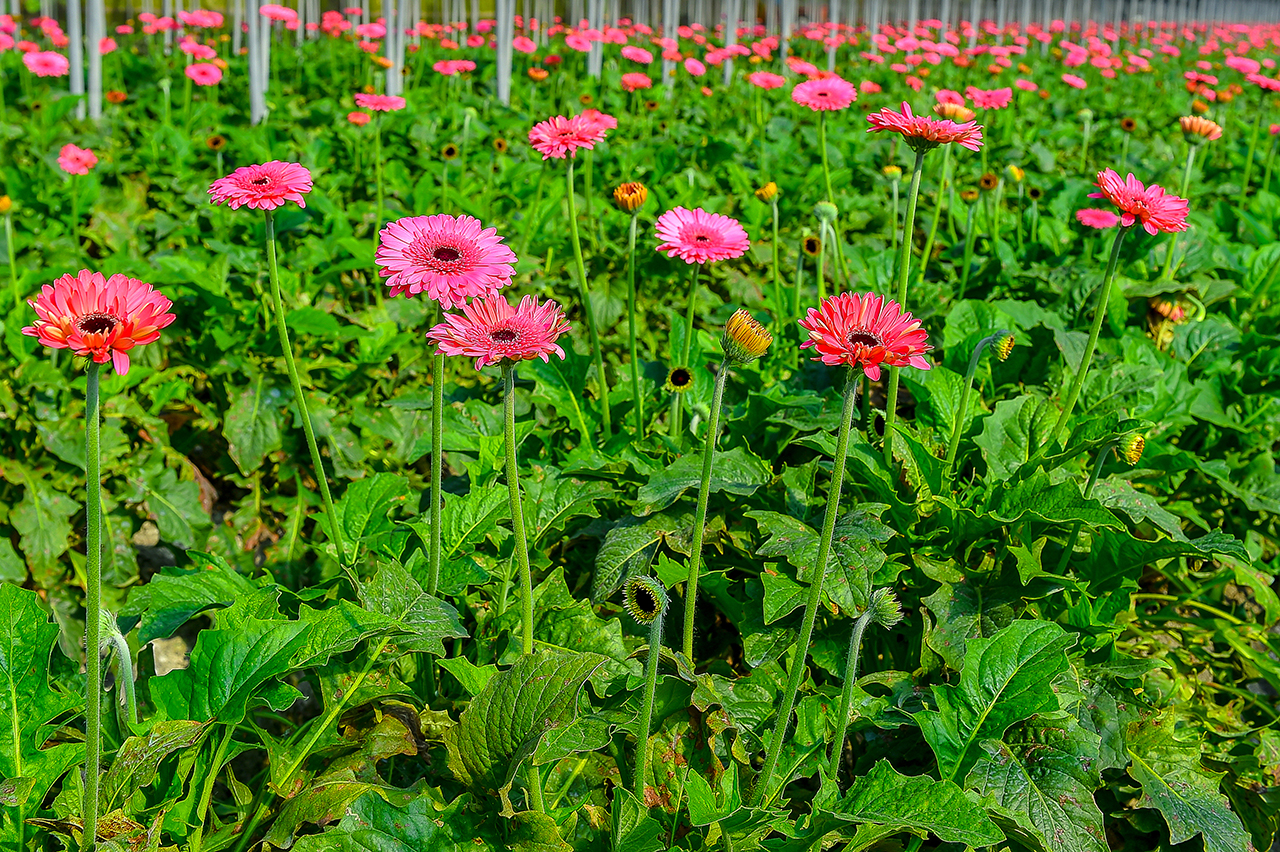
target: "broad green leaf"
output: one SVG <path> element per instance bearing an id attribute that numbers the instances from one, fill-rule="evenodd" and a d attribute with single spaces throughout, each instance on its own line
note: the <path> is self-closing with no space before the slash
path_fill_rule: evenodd
<path id="1" fill-rule="evenodd" d="M 584 481 L 562 476 L 554 467 L 537 467 L 531 476 L 522 476 L 523 503 L 530 544 L 534 545 L 550 532 L 561 530 L 568 521 L 576 517 L 599 517 L 599 503 L 613 495 L 613 489 L 606 483 L 598 481 Z"/>
<path id="2" fill-rule="evenodd" d="M 665 508 L 677 500 L 685 491 L 693 489 L 695 493 L 701 482 L 703 457 L 701 452 L 682 455 L 664 470 L 652 476 L 638 491 L 638 514 L 647 515 Z M 772 479 L 772 471 L 768 464 L 741 446 L 730 450 L 715 452 L 708 493 L 726 492 L 742 496 L 750 495 Z"/>
<path id="3" fill-rule="evenodd" d="M 406 503 L 409 495 L 409 485 L 404 477 L 394 474 L 381 472 L 352 483 L 333 507 L 338 516 L 340 531 L 348 548 L 358 543 L 370 543 L 374 538 L 391 532 L 394 525 L 388 516 L 393 509 Z"/>
<path id="4" fill-rule="evenodd" d="M 49 677 L 50 655 L 60 632 L 40 607 L 36 593 L 12 584 L 0 584 L 0 720 L 0 777 L 10 782 L 3 794 L 3 809 L 22 808 L 28 818 L 32 816 L 51 788 L 72 766 L 83 762 L 83 744 L 64 743 L 45 748 L 45 742 L 55 733 L 54 721 L 82 708 L 83 699 L 51 686 Z M 0 839 L 16 844 L 16 836 L 7 836 L 15 824 L 16 813 L 9 813 L 0 822 Z"/>
<path id="5" fill-rule="evenodd" d="M 656 852 L 667 847 L 662 824 L 651 816 L 648 808 L 643 806 L 630 791 L 621 786 L 615 790 L 615 796 L 613 806 L 616 810 L 616 832 L 612 848 L 613 852 Z"/>
<path id="6" fill-rule="evenodd" d="M 952 669 L 961 670 L 968 640 L 977 637 L 990 637 L 1011 623 L 1022 608 L 1020 590 L 998 581 L 989 583 L 982 576 L 976 576 L 959 583 L 942 583 L 939 589 L 923 600 L 935 617 L 933 627 L 926 632 L 926 642 Z"/>
<path id="7" fill-rule="evenodd" d="M 1014 398 L 997 401 L 991 414 L 983 419 L 981 433 L 974 438 L 974 444 L 982 451 L 990 477 L 998 481 L 1007 481 L 1032 455 L 1030 434 L 1038 403 L 1030 396 L 1021 395 Z"/>
<path id="8" fill-rule="evenodd" d="M 445 739 L 449 754 L 449 767 L 459 779 L 481 795 L 497 792 L 501 799 L 503 815 L 509 816 L 515 812 L 508 797 L 517 772 L 524 760 L 533 754 L 546 731 L 569 724 L 576 715 L 578 695 L 583 683 L 606 658 L 599 655 L 555 651 L 522 656 L 512 667 L 492 677 L 481 692 L 462 713 L 458 725 L 446 732 Z"/>
<path id="9" fill-rule="evenodd" d="M 27 478 L 22 500 L 9 512 L 9 521 L 19 534 L 19 544 L 34 577 L 41 586 L 48 588 L 63 570 L 59 560 L 67 549 L 72 530 L 70 518 L 82 508 L 75 500 L 56 490 L 45 481 Z"/>
<path id="10" fill-rule="evenodd" d="M 989 638 L 971 638 L 968 643 L 959 685 L 939 685 L 933 690 L 938 709 L 915 714 L 923 735 L 934 751 L 941 775 L 948 780 L 963 779 L 978 757 L 980 743 L 989 739 L 1000 739 L 1008 727 L 1037 713 L 1058 709 L 1058 700 L 1050 684 L 1068 667 L 1066 652 L 1077 640 L 1053 622 L 1018 620 Z"/>
<path id="11" fill-rule="evenodd" d="M 589 601 L 574 598 L 567 588 L 562 568 L 556 568 L 534 590 L 534 638 L 537 646 L 602 654 L 616 660 L 623 660 L 627 656 L 622 636 L 622 625 L 618 618 L 605 619 L 597 614 Z M 513 606 L 492 622 L 494 631 L 509 631 L 513 637 L 519 637 L 522 632 L 519 608 Z M 517 638 L 508 645 L 507 656 L 499 662 L 505 662 L 519 654 L 520 643 Z"/>
<path id="12" fill-rule="evenodd" d="M 1051 485 L 1049 474 L 1041 470 L 1009 487 L 998 490 L 999 502 L 992 514 L 995 518 L 1006 523 L 1012 523 L 1027 516 L 1049 522 L 1079 522 L 1095 528 L 1104 527 L 1118 528 L 1122 525 L 1115 516 L 1095 499 L 1084 497 L 1080 485 L 1071 480 Z"/>
<path id="13" fill-rule="evenodd" d="M 283 391 L 266 385 L 265 374 L 260 374 L 256 381 L 236 395 L 224 418 L 223 434 L 228 442 L 227 452 L 244 476 L 249 476 L 260 468 L 266 455 L 281 448 L 281 413 L 285 401 Z"/>
<path id="14" fill-rule="evenodd" d="M 596 403 L 588 397 L 587 388 L 588 376 L 592 368 L 592 358 L 588 355 L 581 355 L 571 345 L 565 347 L 565 359 L 550 359 L 545 363 L 537 359 L 524 362 L 519 371 L 535 379 L 533 398 L 535 402 L 553 407 L 560 416 L 568 419 L 573 428 L 578 431 L 584 444 L 595 445 L 595 421 L 594 410 Z"/>
<path id="15" fill-rule="evenodd" d="M 690 530 L 692 513 L 686 512 L 678 515 L 663 513 L 643 518 L 628 516 L 619 521 L 609 530 L 596 556 L 591 598 L 596 604 L 606 600 L 620 587 L 629 574 L 646 570 L 656 553 L 659 543 L 672 538 L 675 533 L 683 533 L 686 539 Z"/>
<path id="16" fill-rule="evenodd" d="M 177 720 L 157 722 L 144 736 L 129 736 L 116 752 L 109 769 L 103 777 L 100 788 L 101 807 L 103 814 L 124 804 L 126 799 L 136 791 L 148 786 L 154 781 L 160 763 L 171 753 L 199 742 L 205 733 L 205 726 L 200 722 Z"/>
<path id="17" fill-rule="evenodd" d="M 1152 541 L 1138 539 L 1128 531 L 1094 530 L 1094 544 L 1080 573 L 1081 577 L 1088 580 L 1091 592 L 1097 594 L 1135 585 L 1142 568 L 1156 561 L 1183 556 L 1211 559 L 1214 554 L 1219 553 L 1251 563 L 1248 553 L 1237 539 L 1219 530 L 1212 531 L 1197 539 L 1182 541 L 1167 539 Z"/>
<path id="18" fill-rule="evenodd" d="M 556 822 L 550 815 L 527 809 L 513 815 L 508 840 L 508 847 L 511 852 L 573 852 L 573 847 L 566 843 L 558 831 Z"/>
<path id="19" fill-rule="evenodd" d="M 457 611 L 448 603 L 430 595 L 396 562 L 385 563 L 371 582 L 364 585 L 361 591 L 362 602 L 369 611 L 384 616 L 393 623 L 398 644 L 410 651 L 430 653 L 440 657 L 446 656 L 442 640 L 446 638 L 464 638 L 468 635 L 461 624 Z"/>
<path id="20" fill-rule="evenodd" d="M 167 468 L 157 471 L 159 464 L 136 468 L 136 476 L 130 480 L 134 492 L 132 496 L 135 502 L 144 502 L 156 521 L 162 540 L 186 549 L 196 548 L 202 544 L 212 523 L 200 500 L 200 486 L 193 480 L 181 480 L 173 469 Z"/>
<path id="21" fill-rule="evenodd" d="M 482 818 L 470 808 L 470 796 L 466 793 L 447 806 L 440 807 L 425 796 L 415 798 L 402 808 L 396 808 L 375 792 L 366 792 L 352 802 L 336 825 L 324 833 L 299 838 L 293 848 L 298 852 L 493 852 L 504 848 L 503 838 L 490 835 L 482 825 Z"/>
<path id="22" fill-rule="evenodd" d="M 1061 711 L 1037 715 L 1009 729 L 1002 740 L 983 741 L 983 753 L 968 775 L 966 787 L 993 801 L 992 811 L 1011 837 L 1019 837 L 1028 847 L 1056 852 L 1108 852 L 1102 814 L 1094 799 L 1094 791 L 1101 786 L 1098 736 L 1082 728 L 1071 715 Z"/>
<path id="23" fill-rule="evenodd" d="M 227 606 L 237 600 L 258 593 L 257 587 L 218 556 L 189 550 L 193 563 L 192 569 L 170 568 L 164 573 L 155 574 L 146 584 L 133 588 L 121 613 L 122 617 L 141 616 L 138 639 L 143 643 L 169 636 L 196 614 L 209 608 Z"/>
<path id="24" fill-rule="evenodd" d="M 1177 717 L 1170 712 L 1135 720 L 1128 727 L 1127 752 L 1130 759 L 1129 774 L 1141 785 L 1143 794 L 1137 803 L 1138 807 L 1158 809 L 1168 824 L 1170 839 L 1174 845 L 1189 840 L 1198 834 L 1202 836 L 1205 852 L 1251 852 L 1255 848 L 1250 837 L 1220 790 L 1220 780 L 1225 773 L 1208 771 L 1202 767 L 1200 737 L 1188 730 L 1179 730 Z"/>

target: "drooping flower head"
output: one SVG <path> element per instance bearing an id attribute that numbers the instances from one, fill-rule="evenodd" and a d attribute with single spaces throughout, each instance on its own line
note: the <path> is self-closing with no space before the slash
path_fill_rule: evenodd
<path id="1" fill-rule="evenodd" d="M 976 114 L 973 110 L 961 104 L 957 104 L 948 102 L 940 102 L 934 106 L 934 112 L 941 118 L 957 122 L 966 122 L 971 121 L 975 118 Z"/>
<path id="2" fill-rule="evenodd" d="M 98 159 L 92 150 L 85 148 L 80 148 L 70 143 L 63 146 L 60 150 L 58 161 L 59 165 L 66 173 L 74 175 L 87 175 L 91 169 L 97 165 Z"/>
<path id="3" fill-rule="evenodd" d="M 563 116 L 555 116 L 547 120 L 537 123 L 528 133 L 530 144 L 542 155 L 544 160 L 551 158 L 563 159 L 567 156 L 576 158 L 576 151 L 580 149 L 592 150 L 595 143 L 603 139 L 605 130 L 596 119 L 577 116 L 567 118 Z"/>
<path id="4" fill-rule="evenodd" d="M 540 305 L 534 296 L 525 296 L 515 308 L 499 293 L 495 292 L 486 297 L 462 306 L 462 315 L 445 314 L 443 321 L 430 330 L 426 336 L 437 342 L 442 353 L 474 358 L 477 371 L 488 365 L 538 358 L 546 362 L 553 353 L 564 359 L 564 351 L 555 341 L 570 328 L 560 307 L 551 300 Z"/>
<path id="5" fill-rule="evenodd" d="M 1113 170 L 1108 168 L 1098 173 L 1099 192 L 1090 194 L 1090 198 L 1105 198 L 1120 209 L 1120 222 L 1125 228 L 1138 223 L 1150 234 L 1178 232 L 1187 230 L 1188 200 L 1167 193 L 1157 185 L 1146 187 L 1131 174 L 1123 179 Z"/>
<path id="6" fill-rule="evenodd" d="M 306 205 L 303 195 L 312 189 L 312 179 L 309 171 L 299 164 L 274 160 L 266 163 L 241 167 L 228 176 L 214 181 L 208 191 L 214 204 L 227 203 L 233 210 L 243 206 L 258 210 L 274 210 L 291 200 L 305 209 Z"/>
<path id="7" fill-rule="evenodd" d="M 976 153 L 982 146 L 982 128 L 974 122 L 957 123 L 951 120 L 913 115 L 909 103 L 903 102 L 901 112 L 886 108 L 867 116 L 872 126 L 867 132 L 876 132 L 886 130 L 900 133 L 911 148 L 916 151 L 927 151 L 940 145 L 954 142 Z"/>
<path id="8" fill-rule="evenodd" d="M 77 355 L 90 358 L 99 365 L 110 361 L 117 375 L 126 375 L 130 366 L 129 350 L 158 339 L 160 331 L 174 321 L 175 315 L 167 312 L 172 303 L 148 284 L 116 273 L 107 280 L 101 273 L 82 270 L 76 275 L 65 274 L 50 285 L 45 285 L 37 298 L 28 301 L 39 317 L 31 326 L 21 329 L 24 335 L 36 337 L 40 344 L 55 349 L 70 349 Z"/>
<path id="9" fill-rule="evenodd" d="M 679 257 L 689 263 L 706 263 L 739 257 L 749 249 L 750 245 L 747 234 L 737 220 L 723 215 L 710 213 L 700 208 L 691 210 L 680 206 L 664 212 L 657 220 L 655 229 L 658 237 L 662 242 L 656 249 L 673 258 Z"/>
<path id="10" fill-rule="evenodd" d="M 378 94 L 357 93 L 354 97 L 357 106 L 377 112 L 389 112 L 405 109 L 406 101 L 403 97 Z"/>
<path id="11" fill-rule="evenodd" d="M 792 92 L 792 100 L 815 111 L 835 111 L 847 108 L 857 98 L 857 90 L 854 85 L 837 76 L 807 80 L 796 85 Z"/>
<path id="12" fill-rule="evenodd" d="M 493 228 L 484 229 L 481 222 L 473 217 L 438 214 L 428 216 L 408 217 L 389 223 L 381 232 L 375 259 L 393 298 L 403 293 L 413 296 L 424 292 L 446 309 L 462 306 L 470 299 L 489 296 L 508 284 L 514 272 L 515 255 Z"/>
<path id="13" fill-rule="evenodd" d="M 1201 116 L 1184 116 L 1179 118 L 1179 123 L 1185 138 L 1189 143 L 1198 144 L 1208 141 L 1215 141 L 1221 138 L 1223 131 L 1221 126 L 1214 122 Z"/>
<path id="14" fill-rule="evenodd" d="M 909 312 L 903 313 L 897 303 L 872 293 L 859 294 L 841 293 L 822 302 L 819 308 L 811 308 L 799 323 L 810 335 L 801 348 L 814 348 L 818 354 L 813 358 L 830 366 L 844 365 L 861 368 L 866 376 L 873 381 L 880 379 L 881 364 L 895 367 L 910 366 L 926 370 L 932 367 L 923 355 L 933 348 L 927 343 L 927 334 Z"/>
<path id="15" fill-rule="evenodd" d="M 1113 211 L 1091 208 L 1076 210 L 1076 218 L 1082 224 L 1093 229 L 1109 229 L 1119 224 L 1121 218 Z"/>

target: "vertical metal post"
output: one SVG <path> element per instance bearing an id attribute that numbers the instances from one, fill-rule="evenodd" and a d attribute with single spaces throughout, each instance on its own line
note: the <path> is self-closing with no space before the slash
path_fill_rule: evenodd
<path id="1" fill-rule="evenodd" d="M 497 57 L 496 67 L 498 100 L 505 106 L 510 106 L 513 49 L 512 42 L 514 35 L 514 0 L 496 0 L 496 21 L 495 36 L 497 43 Z"/>
<path id="2" fill-rule="evenodd" d="M 103 0 L 88 0 L 87 11 L 88 25 L 88 113 L 90 118 L 96 122 L 102 115 L 102 58 L 100 43 L 105 36 L 105 12 Z"/>
<path id="3" fill-rule="evenodd" d="M 83 29 L 81 0 L 67 0 L 67 33 L 69 41 L 69 59 L 70 91 L 73 96 L 85 94 L 84 53 L 84 33 Z M 86 104 L 82 98 L 76 106 L 77 118 L 84 119 L 86 112 Z"/>

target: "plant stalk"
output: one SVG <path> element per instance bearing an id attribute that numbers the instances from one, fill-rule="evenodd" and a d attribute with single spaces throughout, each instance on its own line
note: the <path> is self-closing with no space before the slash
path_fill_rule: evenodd
<path id="1" fill-rule="evenodd" d="M 442 562 L 442 476 L 443 454 L 443 397 L 445 358 L 438 348 L 432 358 L 432 414 L 431 497 L 432 503 L 430 512 L 431 536 L 429 547 L 429 568 L 427 593 L 433 596 L 437 594 Z"/>
<path id="2" fill-rule="evenodd" d="M 696 507 L 687 581 L 685 589 L 683 651 L 692 669 L 694 665 L 693 645 L 697 595 L 710 485 L 723 396 L 729 370 L 729 363 L 727 359 L 722 363 L 715 380 L 713 395 L 704 446 L 702 472 Z"/>
<path id="3" fill-rule="evenodd" d="M 873 611 L 869 608 L 857 618 L 851 631 L 846 660 L 846 665 L 831 756 L 829 761 L 827 775 L 832 781 L 837 780 L 849 718 L 854 688 L 856 684 L 860 653 L 864 633 L 868 625 L 873 619 Z"/>
<path id="4" fill-rule="evenodd" d="M 902 311 L 906 311 L 906 300 L 913 232 L 925 152 L 921 150 L 916 153 L 905 219 L 903 223 L 903 235 L 899 263 L 896 299 Z M 887 393 L 885 417 L 884 452 L 887 467 L 892 470 L 893 461 L 892 450 L 892 439 L 897 405 L 900 377 L 900 367 L 890 367 L 889 385 Z"/>
<path id="5" fill-rule="evenodd" d="M 667 605 L 664 603 L 650 625 L 648 641 L 648 654 L 645 667 L 645 681 L 639 731 L 637 738 L 637 747 L 633 785 L 633 792 L 639 802 L 643 803 L 649 753 L 648 744 L 652 722 L 659 662 L 661 654 L 663 628 Z"/>
<path id="6" fill-rule="evenodd" d="M 946 475 L 950 477 L 954 464 L 963 427 L 968 404 L 972 389 L 972 381 L 983 351 L 996 339 L 998 335 L 991 335 L 980 340 L 973 350 L 965 375 L 955 423 L 951 434 L 945 459 Z"/>
<path id="7" fill-rule="evenodd" d="M 1188 145 L 1188 152 L 1184 169 L 1180 193 L 1181 198 L 1186 198 L 1198 145 Z M 1162 277 L 1171 280 L 1174 274 L 1174 263 L 1175 249 L 1178 239 L 1178 235 L 1175 231 L 1170 236 L 1164 269 Z"/>
<path id="8" fill-rule="evenodd" d="M 522 596 L 522 654 L 531 654 L 534 648 L 533 621 L 533 594 L 531 573 L 521 497 L 519 488 L 516 444 L 514 382 L 514 365 L 504 362 L 502 370 L 505 422 L 504 436 L 505 450 L 505 471 L 508 487 L 513 530 L 515 537 L 515 553 L 520 573 Z"/>
<path id="9" fill-rule="evenodd" d="M 635 252 L 638 216 L 633 212 L 631 218 L 628 235 L 628 298 L 630 370 L 635 421 L 635 433 L 637 438 L 644 438 L 644 422 L 643 399 L 640 391 L 636 320 L 636 285 Z"/>
<path id="10" fill-rule="evenodd" d="M 101 577 L 102 542 L 101 537 L 102 515 L 100 462 L 100 365 L 91 361 L 86 372 L 86 651 L 86 734 L 82 812 L 84 821 L 83 847 L 91 852 L 96 849 L 97 837 L 101 751 Z"/>
<path id="11" fill-rule="evenodd" d="M 601 345 L 587 280 L 578 227 L 574 186 L 574 159 L 569 159 L 567 171 L 567 195 L 570 231 L 584 312 L 586 316 L 590 340 L 597 375 L 603 440 L 607 442 L 611 434 L 609 393 Z"/>

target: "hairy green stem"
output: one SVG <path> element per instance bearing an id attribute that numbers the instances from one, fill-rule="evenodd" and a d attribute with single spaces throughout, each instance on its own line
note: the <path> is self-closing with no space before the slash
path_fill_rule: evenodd
<path id="1" fill-rule="evenodd" d="M 203 787 L 195 816 L 198 822 L 190 843 L 189 852 L 200 852 L 204 840 L 206 815 L 210 810 L 213 788 L 220 770 L 225 760 L 226 753 L 233 737 L 234 725 L 225 725 L 222 738 L 215 752 L 213 762 L 206 771 Z"/>
<path id="2" fill-rule="evenodd" d="M 567 171 L 567 195 L 570 232 L 584 313 L 586 317 L 593 357 L 596 368 L 600 407 L 602 436 L 605 443 L 609 440 L 611 432 L 609 394 L 601 345 L 587 280 L 578 228 L 574 184 L 574 159 L 569 159 Z"/>
<path id="3" fill-rule="evenodd" d="M 86 730 L 82 812 L 84 821 L 83 847 L 91 852 L 96 848 L 101 750 L 101 658 L 100 654 L 102 545 L 101 535 L 102 515 L 100 461 L 100 365 L 91 361 L 86 372 L 86 627 L 86 704 L 85 708 Z"/>
<path id="4" fill-rule="evenodd" d="M 1106 459 L 1107 454 L 1115 443 L 1111 442 L 1099 448 L 1095 462 L 1091 469 L 1090 475 L 1084 493 L 1084 498 L 1086 502 L 1091 496 Z M 1060 559 L 1058 569 L 1059 573 L 1065 570 L 1078 539 L 1082 524 L 1078 520 L 1073 526 L 1071 534 Z"/>
<path id="5" fill-rule="evenodd" d="M 643 803 L 648 760 L 648 743 L 652 722 L 653 713 L 666 607 L 665 603 L 659 607 L 658 613 L 649 626 L 648 651 L 645 668 L 645 681 L 639 729 L 637 736 L 637 746 L 633 784 L 633 793 L 639 801 Z"/>
<path id="6" fill-rule="evenodd" d="M 515 554 L 520 572 L 522 595 L 522 654 L 531 654 L 534 646 L 533 625 L 533 590 L 521 495 L 519 488 L 516 446 L 514 379 L 514 365 L 504 362 L 502 369 L 505 423 L 504 433 L 505 453 L 505 471 L 509 493 L 513 532 L 515 536 Z"/>
<path id="7" fill-rule="evenodd" d="M 690 667 L 694 667 L 693 641 L 698 585 L 711 478 L 723 396 L 729 370 L 729 363 L 727 359 L 722 363 L 715 380 L 713 395 L 704 446 L 702 471 L 696 506 L 688 573 L 685 590 L 684 615 L 683 651 L 689 662 Z"/>
<path id="8" fill-rule="evenodd" d="M 1180 193 L 1180 197 L 1187 198 L 1190 180 L 1198 146 L 1189 144 L 1183 175 Z M 1174 274 L 1174 263 L 1175 249 L 1179 235 L 1175 232 L 1170 234 L 1165 264 L 1162 277 L 1171 280 Z"/>
<path id="9" fill-rule="evenodd" d="M 864 633 L 874 614 L 871 607 L 857 618 L 851 631 L 847 653 L 845 671 L 832 749 L 828 765 L 828 778 L 837 781 L 846 733 L 848 728 L 854 688 L 856 684 L 860 652 Z"/>
<path id="10" fill-rule="evenodd" d="M 1238 203 L 1242 209 L 1245 205 L 1249 196 L 1249 187 L 1256 147 L 1263 118 L 1266 111 L 1264 107 L 1266 93 L 1264 89 L 1260 93 L 1257 111 L 1250 138 L 1247 156 L 1241 180 L 1241 190 Z"/>
<path id="11" fill-rule="evenodd" d="M 896 299 L 902 311 L 907 311 L 906 300 L 912 239 L 925 151 L 921 150 L 916 153 L 905 219 L 903 223 L 901 250 L 899 263 Z M 900 378 L 900 367 L 890 367 L 890 372 L 885 414 L 884 452 L 887 467 L 892 470 L 893 461 L 892 450 L 892 439 L 896 412 Z"/>
<path id="12" fill-rule="evenodd" d="M 111 646 L 115 652 L 119 674 L 118 678 L 124 699 L 126 722 L 125 728 L 131 732 L 138 721 L 135 686 L 133 678 L 134 672 L 130 649 L 126 640 L 115 625 L 115 617 L 103 611 L 103 620 L 108 622 L 111 628 L 103 641 Z"/>
<path id="13" fill-rule="evenodd" d="M 381 115 L 380 111 L 375 119 L 375 165 L 376 187 L 376 213 L 372 231 L 375 251 L 377 247 L 382 223 L 384 198 L 383 181 L 383 164 L 381 140 Z"/>
<path id="14" fill-rule="evenodd" d="M 967 290 L 976 241 L 976 225 L 975 220 L 976 202 L 970 202 L 967 214 L 967 221 L 962 263 L 961 281 L 956 297 L 957 302 L 962 301 Z"/>
<path id="15" fill-rule="evenodd" d="M 1077 370 L 1069 387 L 1063 409 L 1053 431 L 1052 439 L 1055 443 L 1060 439 L 1076 403 L 1091 362 L 1108 305 L 1121 245 L 1128 228 L 1123 227 L 1117 230 L 1108 262 L 1088 339 Z"/>
<path id="16" fill-rule="evenodd" d="M 771 202 L 772 214 L 772 271 L 777 317 L 778 321 L 784 319 L 787 313 L 787 307 L 784 303 L 784 296 L 781 283 L 779 264 L 779 245 L 778 241 L 779 221 L 779 213 L 776 195 Z M 11 260 L 10 265 L 12 270 L 13 265 Z M 15 293 L 16 291 L 16 278 L 15 280 Z"/>
<path id="17" fill-rule="evenodd" d="M 806 665 L 816 617 L 820 604 L 831 548 L 844 478 L 851 423 L 856 409 L 857 377 L 851 369 L 847 376 L 844 391 L 844 401 L 818 555 L 810 579 L 809 593 L 781 707 L 775 722 L 771 744 L 753 795 L 753 803 L 767 803 L 772 795 L 773 781 Z"/>
<path id="18" fill-rule="evenodd" d="M 701 264 L 693 263 L 690 272 L 690 286 L 684 334 L 679 361 L 673 366 L 688 368 L 693 336 L 696 307 L 696 297 Z M 669 437 L 676 438 L 682 432 L 683 394 L 675 391 L 672 396 L 669 415 L 668 431 Z"/>
<path id="19" fill-rule="evenodd" d="M 827 148 L 826 131 L 826 111 L 819 112 L 819 144 L 821 152 L 821 157 L 826 193 L 826 200 L 830 203 L 834 205 L 834 195 L 831 182 Z"/>
<path id="20" fill-rule="evenodd" d="M 18 276 L 16 270 L 14 235 L 12 224 L 12 214 L 7 212 L 4 216 L 4 226 L 6 242 L 8 264 L 15 310 L 21 305 L 22 297 Z"/>
<path id="21" fill-rule="evenodd" d="M 986 337 L 979 341 L 972 353 L 965 375 L 955 422 L 949 442 L 945 462 L 946 476 L 950 477 L 957 452 L 969 400 L 972 390 L 972 381 L 983 351 L 1001 335 L 997 333 Z"/>
<path id="22" fill-rule="evenodd" d="M 636 285 L 635 250 L 637 235 L 637 215 L 633 211 L 628 232 L 628 322 L 630 367 L 636 438 L 644 438 L 644 422 L 643 399 L 640 390 L 636 319 Z"/>

